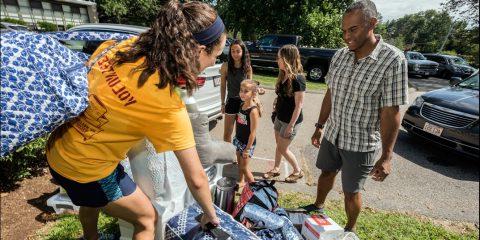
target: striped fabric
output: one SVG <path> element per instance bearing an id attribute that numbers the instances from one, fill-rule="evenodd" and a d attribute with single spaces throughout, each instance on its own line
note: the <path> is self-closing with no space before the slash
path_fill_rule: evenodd
<path id="1" fill-rule="evenodd" d="M 333 58 L 326 78 L 326 82 L 330 90 L 332 99 L 332 109 L 324 130 L 326 139 L 341 149 L 349 151 L 362 152 L 375 151 L 380 145 L 380 109 L 384 107 L 404 105 L 408 103 L 407 96 L 408 87 L 407 62 L 403 53 L 398 49 L 384 42 L 380 36 L 376 36 L 379 40 L 378 44 L 369 56 L 355 62 L 355 54 L 347 48 L 339 49 Z"/>

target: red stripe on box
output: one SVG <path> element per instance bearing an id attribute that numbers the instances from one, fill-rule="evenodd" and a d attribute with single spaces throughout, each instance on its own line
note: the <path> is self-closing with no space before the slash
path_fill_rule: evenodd
<path id="1" fill-rule="evenodd" d="M 320 235 L 310 224 L 310 222 L 309 224 L 307 220 L 305 223 L 305 226 L 310 232 L 314 234 L 317 239 L 318 237 L 319 239 Z"/>
<path id="2" fill-rule="evenodd" d="M 322 216 L 314 215 L 312 215 L 311 218 L 319 225 L 324 226 L 328 225 L 332 225 L 329 221 Z"/>

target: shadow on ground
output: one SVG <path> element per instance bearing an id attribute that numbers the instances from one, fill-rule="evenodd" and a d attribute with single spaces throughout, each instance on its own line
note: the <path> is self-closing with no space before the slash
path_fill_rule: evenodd
<path id="1" fill-rule="evenodd" d="M 446 150 L 440 146 L 436 145 L 425 140 L 411 135 L 406 130 L 400 129 L 394 151 L 396 153 L 407 160 L 425 168 L 430 169 L 443 175 L 454 179 L 470 181 L 479 181 L 479 168 L 480 162 L 476 159 L 471 158 L 460 155 L 450 150 Z"/>

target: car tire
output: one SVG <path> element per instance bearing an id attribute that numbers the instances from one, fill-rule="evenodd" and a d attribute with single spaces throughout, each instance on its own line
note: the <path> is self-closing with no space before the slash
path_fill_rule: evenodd
<path id="1" fill-rule="evenodd" d="M 442 73 L 442 78 L 446 79 L 450 79 L 452 77 L 452 73 L 450 71 L 446 70 Z"/>
<path id="2" fill-rule="evenodd" d="M 313 66 L 309 66 L 307 70 L 307 76 L 308 80 L 316 82 L 319 82 L 323 80 L 324 78 L 324 74 L 325 72 L 322 66 L 318 65 L 311 65 Z"/>

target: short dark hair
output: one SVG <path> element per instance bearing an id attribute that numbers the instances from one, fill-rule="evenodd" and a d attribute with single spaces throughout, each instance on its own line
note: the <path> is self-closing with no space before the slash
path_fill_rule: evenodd
<path id="1" fill-rule="evenodd" d="M 354 2 L 349 6 L 348 7 L 343 15 L 344 16 L 349 13 L 358 10 L 362 12 L 365 18 L 365 21 L 368 21 L 373 18 L 377 18 L 378 17 L 378 13 L 375 4 L 370 0 L 359 0 Z"/>

